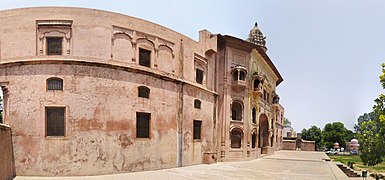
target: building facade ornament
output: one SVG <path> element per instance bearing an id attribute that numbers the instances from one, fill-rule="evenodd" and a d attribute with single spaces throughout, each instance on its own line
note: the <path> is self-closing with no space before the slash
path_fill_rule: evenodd
<path id="1" fill-rule="evenodd" d="M 249 37 L 248 35 L 247 41 L 253 43 L 262 47 L 266 50 L 267 49 L 265 45 L 266 45 L 266 40 L 265 40 L 266 38 L 258 27 L 258 23 L 256 22 L 254 27 L 250 30 Z"/>

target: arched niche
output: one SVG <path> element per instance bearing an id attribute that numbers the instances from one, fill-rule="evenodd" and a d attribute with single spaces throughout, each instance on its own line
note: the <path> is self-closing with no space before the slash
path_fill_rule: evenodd
<path id="1" fill-rule="evenodd" d="M 112 59 L 123 62 L 132 62 L 133 56 L 132 37 L 125 33 L 115 33 L 112 39 Z"/>
<path id="2" fill-rule="evenodd" d="M 165 72 L 171 73 L 175 73 L 176 65 L 174 60 L 174 56 L 172 48 L 166 45 L 160 45 L 158 49 L 159 49 L 157 56 L 157 61 L 158 69 Z"/>

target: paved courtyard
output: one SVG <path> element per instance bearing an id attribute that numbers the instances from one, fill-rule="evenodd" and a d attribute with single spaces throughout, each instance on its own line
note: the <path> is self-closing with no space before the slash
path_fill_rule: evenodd
<path id="1" fill-rule="evenodd" d="M 290 151 L 279 151 L 272 155 L 249 161 L 228 162 L 224 162 L 208 165 L 205 164 L 185 167 L 161 170 L 129 173 L 121 174 L 94 176 L 70 177 L 62 178 L 64 177 L 24 177 L 18 176 L 15 180 L 34 179 L 89 179 L 102 180 L 106 179 L 110 180 L 121 179 L 151 179 L 164 180 L 195 179 L 219 179 L 223 180 L 228 179 L 277 179 L 290 180 L 288 179 L 303 180 L 308 179 L 317 180 L 348 179 L 348 177 L 332 162 L 323 161 L 322 159 L 327 157 L 324 153 L 320 152 Z"/>

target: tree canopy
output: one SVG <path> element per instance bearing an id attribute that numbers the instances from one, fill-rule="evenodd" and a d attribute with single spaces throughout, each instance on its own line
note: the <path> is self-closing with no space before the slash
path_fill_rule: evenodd
<path id="1" fill-rule="evenodd" d="M 286 118 L 284 118 L 284 126 L 291 126 L 291 121 L 290 121 Z"/>
<path id="2" fill-rule="evenodd" d="M 382 162 L 385 155 L 385 95 L 380 93 L 379 97 L 374 100 L 375 104 L 373 107 L 373 116 L 368 118 L 363 122 L 361 122 L 359 136 L 360 148 L 361 154 L 360 156 L 364 164 L 369 166 L 373 166 Z M 382 64 L 382 73 L 380 76 L 380 81 L 384 89 L 385 87 L 385 64 Z M 360 124 L 359 120 L 357 124 Z"/>
<path id="3" fill-rule="evenodd" d="M 322 132 L 322 137 L 326 147 L 331 148 L 335 142 L 340 143 L 338 144 L 342 147 L 346 147 L 346 142 L 350 141 L 353 137 L 354 139 L 354 133 L 346 128 L 343 123 L 339 122 L 332 122 L 334 123 L 330 123 L 326 124 Z"/>

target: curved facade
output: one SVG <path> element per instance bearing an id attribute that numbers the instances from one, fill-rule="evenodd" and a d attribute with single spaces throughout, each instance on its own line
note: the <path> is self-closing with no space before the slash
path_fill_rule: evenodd
<path id="1" fill-rule="evenodd" d="M 167 168 L 220 161 L 256 158 L 262 153 L 271 152 L 274 147 L 277 117 L 274 108 L 277 102 L 273 102 L 275 87 L 281 82 L 282 78 L 264 51 L 260 46 L 228 36 L 214 35 L 206 30 L 199 31 L 200 37 L 198 42 L 167 28 L 150 22 L 120 14 L 92 9 L 52 7 L 0 10 L 0 84 L 4 93 L 3 122 L 11 125 L 13 133 L 14 155 L 17 175 L 94 175 Z M 265 100 L 260 100 L 264 92 L 258 93 L 252 85 L 258 77 L 262 82 L 257 86 L 265 90 Z M 264 123 L 263 137 L 258 127 L 261 116 L 266 116 Z M 260 145 L 261 140 L 269 145 Z M 233 107 L 234 102 L 239 103 Z"/>

